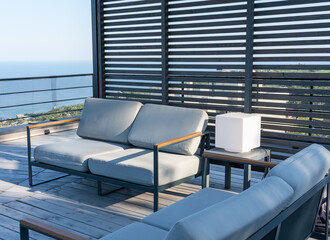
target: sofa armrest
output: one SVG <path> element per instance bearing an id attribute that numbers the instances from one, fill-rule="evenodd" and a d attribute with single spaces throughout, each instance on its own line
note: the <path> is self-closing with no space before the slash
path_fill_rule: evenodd
<path id="1" fill-rule="evenodd" d="M 154 170 L 154 212 L 158 211 L 158 197 L 159 179 L 159 149 L 163 147 L 191 139 L 196 137 L 203 136 L 202 140 L 204 141 L 204 137 L 205 135 L 208 139 L 209 137 L 209 133 L 196 132 L 191 134 L 176 138 L 170 140 L 155 144 L 154 145 L 153 172 Z"/>
<path id="2" fill-rule="evenodd" d="M 194 133 L 180 137 L 176 138 L 166 141 L 160 143 L 154 144 L 154 148 L 159 148 L 174 144 L 180 142 L 193 138 L 200 136 L 204 135 L 203 134 L 202 132 L 198 132 Z"/>
<path id="3" fill-rule="evenodd" d="M 36 124 L 27 126 L 28 129 L 31 129 L 41 127 L 50 126 L 62 124 L 71 122 L 80 121 L 80 118 L 72 118 L 74 119 L 69 119 L 56 121 L 43 123 Z"/>
<path id="4" fill-rule="evenodd" d="M 20 231 L 21 239 L 26 240 L 30 239 L 29 238 L 29 234 L 28 233 L 29 229 L 53 238 L 64 240 L 89 240 L 86 238 L 55 227 L 31 218 L 25 218 L 27 219 L 20 220 Z"/>

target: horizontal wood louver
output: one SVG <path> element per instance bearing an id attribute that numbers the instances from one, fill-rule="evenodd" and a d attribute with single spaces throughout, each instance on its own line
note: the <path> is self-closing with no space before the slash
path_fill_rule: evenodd
<path id="1" fill-rule="evenodd" d="M 98 53 L 99 61 L 100 90 L 106 98 L 124 99 L 202 109 L 207 111 L 210 117 L 208 130 L 214 131 L 216 114 L 228 112 L 250 112 L 262 115 L 262 147 L 272 148 L 272 159 L 284 159 L 312 143 L 320 143 L 330 150 L 330 0 L 220 0 L 100 0 L 100 12 Z"/>
<path id="2" fill-rule="evenodd" d="M 329 138 L 330 134 L 330 2 L 322 0 L 312 1 L 256 1 L 255 5 L 254 34 L 254 54 L 253 89 L 252 112 L 262 114 L 263 145 L 272 147 L 274 158 L 286 158 L 287 154 L 291 154 L 312 143 L 320 143 L 330 148 Z"/>
<path id="3" fill-rule="evenodd" d="M 161 6 L 160 1 L 147 0 L 149 1 L 103 1 L 103 21 L 104 67 L 105 95 L 109 98 L 136 100 L 143 102 L 148 102 L 161 103 L 162 99 L 161 92 L 161 15 Z"/>
<path id="4" fill-rule="evenodd" d="M 243 111 L 244 105 L 244 86 L 245 52 L 246 26 L 246 1 L 194 1 L 169 1 L 169 8 L 168 45 L 169 53 L 169 88 L 168 92 L 169 96 L 169 104 L 179 106 L 191 107 L 203 109 L 207 111 L 210 117 L 210 121 L 209 130 L 214 130 L 214 115 L 229 111 Z"/>

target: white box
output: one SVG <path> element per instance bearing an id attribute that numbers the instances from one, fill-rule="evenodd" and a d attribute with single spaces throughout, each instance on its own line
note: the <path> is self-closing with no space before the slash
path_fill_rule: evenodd
<path id="1" fill-rule="evenodd" d="M 234 152 L 248 152 L 252 149 L 260 146 L 261 119 L 262 118 L 258 115 L 242 113 L 228 113 L 215 116 L 216 118 L 215 146 L 219 148 L 223 148 L 227 151 Z"/>

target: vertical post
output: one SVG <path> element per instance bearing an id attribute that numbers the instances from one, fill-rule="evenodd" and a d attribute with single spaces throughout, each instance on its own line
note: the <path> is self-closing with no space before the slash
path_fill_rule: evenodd
<path id="1" fill-rule="evenodd" d="M 20 240 L 29 240 L 29 229 L 25 227 L 22 225 L 20 225 Z"/>
<path id="2" fill-rule="evenodd" d="M 33 185 L 32 178 L 33 177 L 32 174 L 31 156 L 31 138 L 30 129 L 27 125 L 27 143 L 28 159 L 28 169 L 29 185 L 31 186 Z"/>
<path id="3" fill-rule="evenodd" d="M 313 110 L 312 106 L 313 108 L 312 104 L 313 106 L 313 102 L 312 100 L 309 102 L 310 108 L 309 113 L 310 111 L 309 123 L 310 121 L 309 128 L 312 129 L 313 127 L 313 125 L 311 123 L 313 120 L 312 116 L 311 118 Z M 314 99 L 312 97 L 314 96 L 313 91 L 314 87 L 313 84 L 313 80 L 311 80 L 312 83 L 310 87 L 311 92 L 310 95 L 311 99 Z M 310 132 L 307 134 L 310 136 L 312 136 L 312 133 Z"/>
<path id="4" fill-rule="evenodd" d="M 254 0 L 248 0 L 247 3 L 247 13 L 246 34 L 246 50 L 245 71 L 245 84 L 244 105 L 244 112 L 247 113 L 251 113 L 252 109 L 252 89 L 253 67 L 253 57 L 254 35 Z"/>
<path id="5" fill-rule="evenodd" d="M 91 13 L 92 31 L 93 59 L 93 97 L 97 98 L 99 97 L 98 70 L 98 44 L 97 38 L 98 40 L 97 31 L 97 0 L 91 0 Z"/>
<path id="6" fill-rule="evenodd" d="M 231 187 L 231 163 L 229 162 L 225 162 L 225 189 L 230 189 Z"/>
<path id="7" fill-rule="evenodd" d="M 204 157 L 202 157 L 202 162 L 204 163 L 203 166 L 202 183 L 202 188 L 209 187 L 209 171 L 210 173 L 209 164 L 209 159 Z"/>
<path id="8" fill-rule="evenodd" d="M 103 45 L 103 41 L 102 18 L 102 7 L 101 0 L 91 0 L 92 18 L 92 29 L 93 51 L 93 97 L 104 98 L 105 94 L 104 85 L 104 72 Z"/>
<path id="9" fill-rule="evenodd" d="M 159 191 L 158 193 L 159 177 L 159 169 L 158 165 L 159 150 L 157 146 L 154 146 L 154 164 L 153 168 L 154 172 L 154 193 L 153 191 L 154 197 L 154 212 L 158 211 L 158 199 Z"/>
<path id="10" fill-rule="evenodd" d="M 161 53 L 162 61 L 162 103 L 164 104 L 168 104 L 168 1 L 166 0 L 161 0 L 161 47 L 162 55 Z"/>
<path id="11" fill-rule="evenodd" d="M 249 164 L 244 164 L 244 175 L 243 190 L 245 190 L 249 188 L 251 183 L 251 165 Z"/>
<path id="12" fill-rule="evenodd" d="M 104 195 L 102 193 L 102 182 L 101 181 L 97 181 L 97 187 L 98 195 L 100 196 Z"/>

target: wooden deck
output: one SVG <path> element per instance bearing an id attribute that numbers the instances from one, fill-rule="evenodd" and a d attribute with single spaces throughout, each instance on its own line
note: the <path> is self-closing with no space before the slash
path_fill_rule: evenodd
<path id="1" fill-rule="evenodd" d="M 152 213 L 152 194 L 126 189 L 101 197 L 97 195 L 96 182 L 78 177 L 70 176 L 31 188 L 28 184 L 26 139 L 21 139 L 8 142 L 0 143 L 0 239 L 9 240 L 19 239 L 19 220 L 28 217 L 38 219 L 71 232 L 76 233 L 91 239 L 98 239 L 109 233 L 141 219 Z M 197 179 L 172 188 L 160 194 L 160 208 L 165 207 L 199 190 L 201 179 Z M 42 144 L 58 141 L 64 141 L 76 136 L 73 130 L 47 135 L 32 137 L 33 147 Z M 224 189 L 224 168 L 220 166 L 211 166 L 211 187 Z M 243 183 L 242 170 L 232 169 L 232 191 L 241 192 Z M 34 178 L 35 182 L 62 175 L 54 171 L 34 168 Z M 252 172 L 252 185 L 260 181 L 263 173 Z M 50 239 L 39 234 L 31 232 L 31 239 Z"/>

